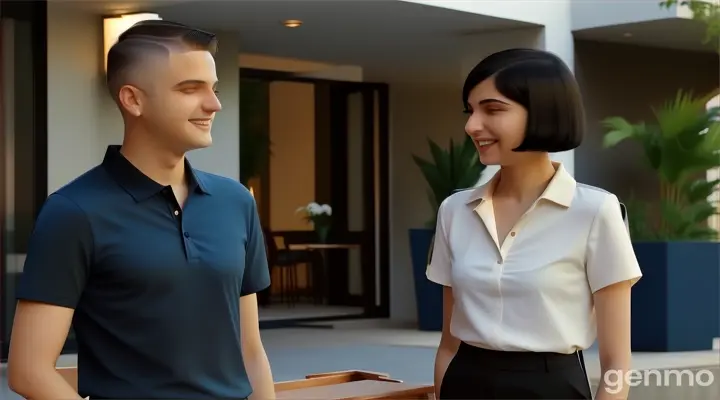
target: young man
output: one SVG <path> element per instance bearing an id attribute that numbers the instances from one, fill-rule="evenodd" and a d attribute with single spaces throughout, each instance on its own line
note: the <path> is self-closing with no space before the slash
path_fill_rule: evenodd
<path id="1" fill-rule="evenodd" d="M 217 46 L 214 35 L 174 23 L 155 21 L 139 23 L 123 34 L 108 55 L 107 84 L 125 122 L 123 147 L 110 146 L 102 163 L 51 195 L 42 209 L 33 232 L 19 289 L 8 368 L 9 381 L 14 392 L 34 400 L 72 399 L 88 396 L 92 399 L 187 399 L 210 398 L 267 400 L 275 397 L 269 362 L 260 339 L 256 293 L 269 286 L 270 280 L 262 232 L 253 198 L 239 182 L 193 169 L 185 158 L 187 151 L 211 146 L 211 122 L 221 106 L 216 94 L 217 78 L 213 55 Z M 72 323 L 78 344 L 79 394 L 74 391 L 54 369 Z"/>

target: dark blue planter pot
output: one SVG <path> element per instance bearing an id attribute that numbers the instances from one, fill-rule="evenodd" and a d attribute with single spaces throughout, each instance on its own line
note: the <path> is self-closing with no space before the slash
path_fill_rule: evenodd
<path id="1" fill-rule="evenodd" d="M 634 286 L 632 294 L 632 351 L 691 351 L 711 349 L 713 338 L 720 337 L 720 244 L 711 242 L 635 242 L 633 246 L 643 274 L 642 279 Z"/>
<path id="2" fill-rule="evenodd" d="M 441 331 L 443 315 L 442 308 L 442 286 L 428 280 L 426 276 L 426 272 L 434 231 L 430 229 L 411 229 L 409 233 L 411 253 L 419 327 L 420 330 L 427 331 Z"/>

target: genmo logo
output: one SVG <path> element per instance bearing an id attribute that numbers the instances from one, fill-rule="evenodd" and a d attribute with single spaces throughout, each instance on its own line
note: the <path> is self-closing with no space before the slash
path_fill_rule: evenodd
<path id="1" fill-rule="evenodd" d="M 648 386 L 661 387 L 697 386 L 706 387 L 714 384 L 715 378 L 713 372 L 708 370 L 651 370 L 633 370 L 623 371 L 613 370 L 607 371 L 603 377 L 606 391 L 611 394 L 616 394 L 622 391 L 626 387 Z"/>

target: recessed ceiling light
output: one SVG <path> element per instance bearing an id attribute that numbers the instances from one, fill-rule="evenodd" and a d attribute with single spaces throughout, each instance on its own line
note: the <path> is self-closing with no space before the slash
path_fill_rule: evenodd
<path id="1" fill-rule="evenodd" d="M 628 38 L 633 36 L 632 33 L 627 32 L 623 34 L 623 36 Z"/>
<path id="2" fill-rule="evenodd" d="M 304 23 L 300 20 L 292 19 L 287 20 L 283 21 L 283 25 L 286 27 L 291 28 L 295 28 L 299 27 Z"/>

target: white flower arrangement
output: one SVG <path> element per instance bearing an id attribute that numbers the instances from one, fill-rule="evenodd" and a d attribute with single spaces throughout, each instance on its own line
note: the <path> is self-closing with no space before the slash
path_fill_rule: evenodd
<path id="1" fill-rule="evenodd" d="M 320 204 L 316 202 L 312 202 L 307 205 L 303 207 L 298 208 L 295 212 L 304 212 L 307 220 L 316 224 L 319 222 L 329 222 L 329 220 L 332 215 L 332 207 L 327 204 Z"/>
<path id="2" fill-rule="evenodd" d="M 305 206 L 298 208 L 296 212 L 301 212 L 305 214 L 304 218 L 310 223 L 312 224 L 319 237 L 320 242 L 325 242 L 330 227 L 332 212 L 332 207 L 327 204 L 319 204 L 316 202 L 312 202 Z"/>

